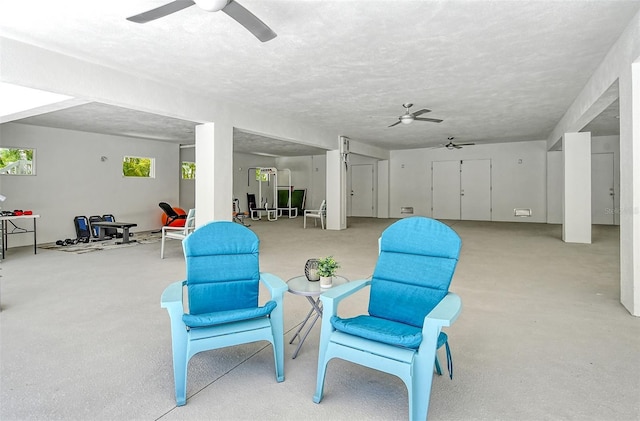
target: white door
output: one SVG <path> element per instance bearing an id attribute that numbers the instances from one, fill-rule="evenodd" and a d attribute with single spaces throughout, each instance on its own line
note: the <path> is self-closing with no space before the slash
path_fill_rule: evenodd
<path id="1" fill-rule="evenodd" d="M 592 170 L 591 174 L 592 184 L 592 192 L 591 197 L 592 207 L 592 224 L 602 224 L 613 225 L 615 222 L 615 200 L 614 177 L 614 158 L 613 153 L 603 153 L 601 154 L 592 154 Z"/>
<path id="2" fill-rule="evenodd" d="M 460 219 L 465 220 L 476 220 L 491 221 L 491 160 L 487 159 L 482 160 L 467 160 L 461 161 L 460 178 L 460 205 L 461 211 Z"/>
<path id="3" fill-rule="evenodd" d="M 362 217 L 373 217 L 373 164 L 359 164 L 348 167 L 351 175 L 351 191 L 350 195 L 351 199 L 351 216 Z"/>
<path id="4" fill-rule="evenodd" d="M 460 160 L 453 161 L 436 161 L 432 162 L 432 217 L 436 219 L 448 219 L 459 220 L 461 215 L 460 212 Z"/>

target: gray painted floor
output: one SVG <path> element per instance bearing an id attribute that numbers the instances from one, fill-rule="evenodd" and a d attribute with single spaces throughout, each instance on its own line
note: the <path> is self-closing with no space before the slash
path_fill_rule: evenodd
<path id="1" fill-rule="evenodd" d="M 200 353 L 190 361 L 187 406 L 176 408 L 174 400 L 169 320 L 159 303 L 162 290 L 171 282 L 183 279 L 184 263 L 179 241 L 168 241 L 165 260 L 159 258 L 160 243 L 81 254 L 39 249 L 35 256 L 31 247 L 10 249 L 1 267 L 1 367 L 0 416 L 1 420 L 230 420 L 235 419 L 400 420 L 408 418 L 407 393 L 399 378 L 334 359 L 329 365 L 323 403 L 312 403 L 315 385 L 319 326 L 314 327 L 296 360 L 290 358 L 296 346 L 287 344 L 310 306 L 303 297 L 285 294 L 285 382 L 276 383 L 271 345 L 259 343 Z M 619 304 L 619 227 L 594 226 L 592 245 L 562 243 L 560 225 L 448 221 L 464 240 L 462 254 L 451 288 L 463 299 L 463 311 L 457 323 L 448 329 L 454 362 L 454 379 L 435 376 L 429 415 L 431 420 L 640 420 L 640 319 L 633 317 Z M 287 279 L 302 273 L 306 259 L 332 254 L 342 265 L 339 274 L 355 280 L 371 275 L 376 259 L 378 235 L 394 220 L 349 218 L 349 229 L 342 231 L 302 230 L 302 218 L 251 222 L 261 241 L 261 269 Z M 344 307 L 345 315 L 366 310 L 366 294 L 359 294 Z"/>

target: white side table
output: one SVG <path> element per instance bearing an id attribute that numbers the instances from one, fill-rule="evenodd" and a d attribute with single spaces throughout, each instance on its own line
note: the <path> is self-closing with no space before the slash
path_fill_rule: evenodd
<path id="1" fill-rule="evenodd" d="M 305 275 L 292 278 L 287 281 L 289 292 L 295 295 L 305 296 L 312 307 L 289 343 L 292 344 L 296 337 L 301 338 L 292 358 L 296 358 L 300 349 L 306 338 L 318 319 L 322 316 L 322 305 L 320 301 L 320 295 L 331 288 L 320 288 L 320 281 L 308 281 Z M 332 280 L 332 287 L 344 284 L 350 281 L 346 278 L 341 276 L 334 276 Z M 300 334 L 307 323 L 312 317 L 314 317 L 302 336 Z"/>

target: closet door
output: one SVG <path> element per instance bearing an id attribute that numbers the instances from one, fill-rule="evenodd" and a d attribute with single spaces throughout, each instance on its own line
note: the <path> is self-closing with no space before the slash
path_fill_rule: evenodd
<path id="1" fill-rule="evenodd" d="M 453 161 L 436 161 L 432 162 L 432 217 L 436 219 L 448 219 L 459 220 L 461 215 L 460 210 L 460 160 Z"/>
<path id="2" fill-rule="evenodd" d="M 488 158 L 483 160 L 467 160 L 461 161 L 460 172 L 460 206 L 461 212 L 460 219 L 465 220 L 480 220 L 491 221 L 491 162 Z"/>

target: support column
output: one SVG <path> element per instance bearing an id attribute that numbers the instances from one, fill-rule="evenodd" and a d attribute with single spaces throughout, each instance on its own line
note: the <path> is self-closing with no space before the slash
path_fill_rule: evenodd
<path id="1" fill-rule="evenodd" d="M 620 221 L 620 291 L 622 304 L 633 316 L 640 316 L 640 63 L 632 63 L 629 70 L 621 73 L 619 81 L 620 103 L 620 207 L 619 211 Z"/>
<path id="2" fill-rule="evenodd" d="M 378 176 L 377 185 L 378 189 L 377 214 L 377 218 L 389 218 L 389 191 L 390 187 L 389 176 L 389 160 L 380 160 L 378 163 Z"/>
<path id="3" fill-rule="evenodd" d="M 333 150 L 326 153 L 326 181 L 327 229 L 336 230 L 346 229 L 346 171 L 342 156 L 339 150 Z"/>
<path id="4" fill-rule="evenodd" d="M 196 127 L 195 139 L 196 143 L 196 151 L 195 155 L 196 165 L 195 197 L 196 209 L 196 225 L 199 226 L 214 220 L 231 220 L 232 216 L 233 184 L 233 126 L 220 123 L 206 123 Z"/>
<path id="5" fill-rule="evenodd" d="M 574 243 L 591 243 L 591 226 L 592 222 L 591 205 L 591 134 L 587 133 L 565 133 L 563 140 L 563 169 L 564 177 L 563 200 L 563 241 Z"/>

